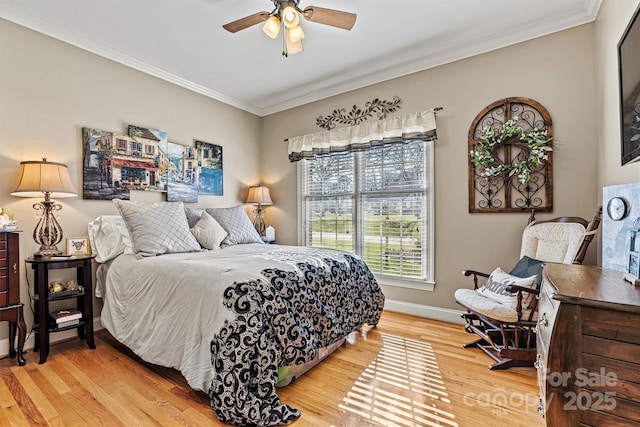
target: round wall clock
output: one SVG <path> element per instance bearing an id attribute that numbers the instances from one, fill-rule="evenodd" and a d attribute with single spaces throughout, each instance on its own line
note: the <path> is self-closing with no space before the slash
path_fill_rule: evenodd
<path id="1" fill-rule="evenodd" d="M 627 216 L 629 212 L 629 207 L 627 202 L 624 198 L 620 197 L 614 197 L 609 200 L 607 207 L 607 213 L 610 218 L 615 221 L 621 220 Z"/>

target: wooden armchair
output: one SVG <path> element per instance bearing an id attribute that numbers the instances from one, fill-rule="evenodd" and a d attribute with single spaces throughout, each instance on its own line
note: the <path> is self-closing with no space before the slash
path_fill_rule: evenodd
<path id="1" fill-rule="evenodd" d="M 591 241 L 600 225 L 602 210 L 601 206 L 591 221 L 576 217 L 560 217 L 546 221 L 536 222 L 533 213 L 523 233 L 521 248 L 520 261 L 509 273 L 503 272 L 499 267 L 490 274 L 472 270 L 464 270 L 462 275 L 473 278 L 474 289 L 458 289 L 455 293 L 456 302 L 468 310 L 462 317 L 466 320 L 465 328 L 467 332 L 476 334 L 480 337 L 463 347 L 479 347 L 496 362 L 489 369 L 502 369 L 521 366 L 533 366 L 536 356 L 536 335 L 538 295 L 542 278 L 541 272 L 543 263 L 581 264 Z M 485 284 L 479 284 L 479 278 L 486 278 Z"/>

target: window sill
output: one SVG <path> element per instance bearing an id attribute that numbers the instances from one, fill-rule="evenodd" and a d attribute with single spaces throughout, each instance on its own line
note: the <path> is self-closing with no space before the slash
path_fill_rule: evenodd
<path id="1" fill-rule="evenodd" d="M 386 276 L 374 275 L 379 285 L 388 286 L 400 287 L 414 289 L 424 291 L 434 291 L 436 282 L 431 281 L 411 280 Z"/>

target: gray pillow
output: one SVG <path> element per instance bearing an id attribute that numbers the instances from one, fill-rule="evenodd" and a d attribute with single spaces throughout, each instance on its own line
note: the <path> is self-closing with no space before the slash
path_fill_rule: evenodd
<path id="1" fill-rule="evenodd" d="M 211 250 L 219 249 L 221 243 L 228 234 L 224 228 L 210 215 L 202 210 L 201 217 L 194 226 L 190 230 L 202 247 Z"/>
<path id="2" fill-rule="evenodd" d="M 200 219 L 204 211 L 203 209 L 185 207 L 185 214 L 188 222 L 189 228 L 193 228 Z"/>
<path id="3" fill-rule="evenodd" d="M 238 244 L 255 243 L 264 243 L 261 237 L 256 230 L 241 204 L 239 206 L 227 208 L 210 208 L 204 209 L 228 232 L 228 236 L 223 241 L 221 246 L 229 246 Z"/>
<path id="4" fill-rule="evenodd" d="M 192 252 L 201 250 L 199 243 L 190 231 L 182 202 L 165 202 L 149 204 L 113 199 L 127 227 L 132 241 L 133 251 L 137 258 L 153 256 L 170 253 Z"/>

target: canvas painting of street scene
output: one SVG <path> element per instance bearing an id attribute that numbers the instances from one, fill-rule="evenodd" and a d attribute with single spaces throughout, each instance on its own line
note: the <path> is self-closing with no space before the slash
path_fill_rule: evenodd
<path id="1" fill-rule="evenodd" d="M 83 150 L 83 198 L 96 200 L 129 199 L 130 191 L 135 190 L 167 192 L 167 201 L 198 202 L 198 194 L 209 195 L 223 195 L 222 146 L 196 141 L 195 147 L 172 143 L 168 141 L 166 132 L 130 125 L 128 129 L 128 135 L 91 128 L 82 128 Z"/>
<path id="2" fill-rule="evenodd" d="M 198 193 L 204 195 L 223 195 L 223 157 L 222 146 L 201 141 L 196 141 L 197 158 L 198 168 Z"/>

